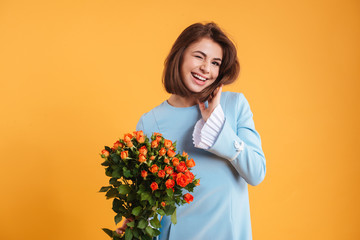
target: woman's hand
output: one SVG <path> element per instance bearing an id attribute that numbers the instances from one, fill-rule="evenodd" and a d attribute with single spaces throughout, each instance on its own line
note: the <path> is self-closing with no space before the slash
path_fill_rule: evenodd
<path id="1" fill-rule="evenodd" d="M 214 110 L 220 103 L 220 98 L 222 90 L 223 85 L 220 85 L 219 87 L 214 90 L 213 94 L 209 97 L 208 102 L 208 106 L 209 107 L 205 108 L 205 104 L 203 101 L 202 103 L 198 102 L 199 106 L 203 120 L 206 121 L 210 116 Z"/>
<path id="2" fill-rule="evenodd" d="M 128 218 L 126 218 L 123 222 L 121 227 L 116 229 L 116 233 L 120 234 L 119 235 L 123 234 L 128 226 L 127 227 L 127 223 L 134 221 L 134 218 L 132 217 Z"/>

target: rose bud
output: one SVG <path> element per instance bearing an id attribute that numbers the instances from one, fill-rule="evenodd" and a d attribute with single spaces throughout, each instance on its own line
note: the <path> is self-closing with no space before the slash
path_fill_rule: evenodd
<path id="1" fill-rule="evenodd" d="M 177 158 L 173 158 L 172 161 L 173 166 L 175 166 L 175 167 L 179 165 L 179 159 Z"/>
<path id="2" fill-rule="evenodd" d="M 167 153 L 166 152 L 165 148 L 161 148 L 159 152 L 160 157 L 161 156 L 163 156 Z"/>
<path id="3" fill-rule="evenodd" d="M 158 166 L 155 164 L 151 166 L 149 170 L 150 172 L 155 173 L 158 171 Z"/>
<path id="4" fill-rule="evenodd" d="M 158 189 L 158 184 L 155 182 L 153 182 L 150 186 L 153 192 L 154 191 Z"/>
<path id="5" fill-rule="evenodd" d="M 160 170 L 158 173 L 158 175 L 160 178 L 164 178 L 165 176 L 165 171 L 164 170 Z"/>
<path id="6" fill-rule="evenodd" d="M 173 172 L 173 168 L 169 166 L 166 166 L 164 169 L 166 173 L 167 174 L 171 175 Z"/>
<path id="7" fill-rule="evenodd" d="M 170 148 L 172 145 L 172 141 L 170 140 L 165 139 L 164 141 L 164 145 L 166 148 Z"/>
<path id="8" fill-rule="evenodd" d="M 127 141 L 126 143 L 127 147 L 131 147 L 129 148 L 133 147 L 133 145 L 132 141 Z"/>
<path id="9" fill-rule="evenodd" d="M 192 202 L 194 198 L 193 197 L 191 194 L 187 193 L 184 195 L 184 200 L 188 203 Z"/>
<path id="10" fill-rule="evenodd" d="M 180 186 L 182 187 L 186 187 L 187 186 L 189 182 L 188 181 L 188 177 L 182 173 L 178 173 L 176 179 L 176 183 Z"/>
<path id="11" fill-rule="evenodd" d="M 147 171 L 143 170 L 141 172 L 141 176 L 145 179 L 146 178 L 148 174 Z"/>
<path id="12" fill-rule="evenodd" d="M 179 163 L 176 167 L 177 171 L 180 172 L 185 172 L 187 169 L 185 162 L 183 162 L 183 161 Z"/>
<path id="13" fill-rule="evenodd" d="M 101 151 L 102 158 L 103 157 L 108 157 L 109 156 L 109 152 L 108 151 L 104 149 L 104 150 Z"/>
<path id="14" fill-rule="evenodd" d="M 145 162 L 146 161 L 146 157 L 142 154 L 139 154 L 138 162 L 139 161 L 141 163 Z"/>
<path id="15" fill-rule="evenodd" d="M 174 150 L 170 149 L 167 151 L 167 155 L 170 157 L 174 157 L 176 153 L 175 152 Z"/>
<path id="16" fill-rule="evenodd" d="M 169 164 L 169 160 L 170 159 L 166 158 L 164 159 L 164 163 Z"/>
<path id="17" fill-rule="evenodd" d="M 136 139 L 139 143 L 143 143 L 145 140 L 144 134 L 143 131 L 137 131 L 136 134 Z"/>
<path id="18" fill-rule="evenodd" d="M 120 141 L 116 141 L 114 144 L 113 148 L 116 150 L 120 147 L 122 148 L 123 146 L 122 142 L 121 144 Z"/>
<path id="19" fill-rule="evenodd" d="M 188 158 L 188 154 L 184 151 L 183 150 L 182 156 L 186 157 L 187 160 Z"/>
<path id="20" fill-rule="evenodd" d="M 200 184 L 200 179 L 197 179 L 195 183 L 196 186 L 199 186 Z"/>
<path id="21" fill-rule="evenodd" d="M 156 139 L 155 140 L 159 143 L 162 139 L 162 137 L 160 136 L 156 136 Z"/>
<path id="22" fill-rule="evenodd" d="M 145 155 L 147 154 L 147 147 L 146 146 L 142 146 L 139 150 L 139 153 Z"/>
<path id="23" fill-rule="evenodd" d="M 192 182 L 195 176 L 194 176 L 192 172 L 188 171 L 186 173 L 185 171 L 185 176 L 188 178 L 189 182 Z"/>
<path id="24" fill-rule="evenodd" d="M 166 203 L 165 202 L 161 202 L 161 206 L 164 207 L 166 206 Z"/>
<path id="25" fill-rule="evenodd" d="M 168 179 L 165 183 L 166 188 L 168 188 L 169 189 L 174 187 L 175 185 L 175 181 L 171 179 Z"/>
<path id="26" fill-rule="evenodd" d="M 154 160 L 155 158 L 155 156 L 151 156 L 150 159 L 150 160 Z"/>
<path id="27" fill-rule="evenodd" d="M 151 147 L 153 148 L 157 148 L 158 147 L 158 143 L 155 139 L 153 142 L 152 140 Z"/>
<path id="28" fill-rule="evenodd" d="M 129 133 L 127 134 L 125 134 L 124 137 L 124 142 L 128 142 L 131 141 L 131 140 L 133 136 Z"/>
<path id="29" fill-rule="evenodd" d="M 186 162 L 186 166 L 189 168 L 191 168 L 195 166 L 195 163 L 193 159 L 188 160 Z"/>
<path id="30" fill-rule="evenodd" d="M 127 158 L 128 156 L 128 151 L 122 151 L 121 154 L 121 159 L 123 159 L 123 160 Z"/>

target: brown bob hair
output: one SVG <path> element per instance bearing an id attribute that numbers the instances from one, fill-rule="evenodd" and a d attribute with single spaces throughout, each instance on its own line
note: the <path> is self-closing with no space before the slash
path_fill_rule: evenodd
<path id="1" fill-rule="evenodd" d="M 193 96 L 202 102 L 206 101 L 216 88 L 222 84 L 226 85 L 234 82 L 237 78 L 239 74 L 240 68 L 239 62 L 237 56 L 237 51 L 235 45 L 215 23 L 211 22 L 206 24 L 198 23 L 192 24 L 183 31 L 176 40 L 172 47 L 170 52 L 165 61 L 163 76 L 162 80 L 165 88 L 168 93 L 180 95 L 181 97 Z M 183 55 L 186 48 L 191 44 L 203 38 L 208 38 L 219 44 L 223 51 L 222 63 L 221 63 L 217 79 L 209 86 L 198 93 L 192 92 L 186 87 L 181 78 L 181 68 Z"/>

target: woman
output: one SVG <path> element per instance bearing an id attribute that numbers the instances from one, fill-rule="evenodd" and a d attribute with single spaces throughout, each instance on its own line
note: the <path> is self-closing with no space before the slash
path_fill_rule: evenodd
<path id="1" fill-rule="evenodd" d="M 142 116 L 137 125 L 137 130 L 143 130 L 145 134 L 150 136 L 154 132 L 161 132 L 165 138 L 177 141 L 177 150 L 186 152 L 197 162 L 193 172 L 201 181 L 201 185 L 197 187 L 193 193 L 194 201 L 178 208 L 177 212 L 178 224 L 172 225 L 169 216 L 163 216 L 161 233 L 159 239 L 181 240 L 186 239 L 200 240 L 205 239 L 252 239 L 248 192 L 248 184 L 257 185 L 264 179 L 266 168 L 264 154 L 262 150 L 260 137 L 255 129 L 251 111 L 248 103 L 243 94 L 230 92 L 222 92 L 222 86 L 234 82 L 238 76 L 239 68 L 235 46 L 215 23 L 202 24 L 197 23 L 190 26 L 183 31 L 175 42 L 165 62 L 163 81 L 165 88 L 171 95 L 169 99 Z"/>

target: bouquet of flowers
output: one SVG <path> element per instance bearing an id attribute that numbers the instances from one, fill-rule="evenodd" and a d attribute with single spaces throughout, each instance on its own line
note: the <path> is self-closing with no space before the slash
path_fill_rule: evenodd
<path id="1" fill-rule="evenodd" d="M 124 218 L 133 220 L 127 223 L 127 228 L 124 235 L 119 231 L 114 231 L 103 228 L 104 232 L 108 234 L 112 239 L 117 240 L 123 239 L 127 240 L 132 239 L 150 239 L 160 234 L 160 230 L 156 229 L 161 227 L 159 219 L 166 215 L 171 215 L 171 222 L 176 225 L 176 207 L 193 201 L 193 196 L 189 193 L 183 194 L 183 189 L 192 192 L 195 186 L 199 185 L 200 180 L 195 178 L 191 170 L 195 165 L 194 160 L 189 158 L 188 154 L 184 152 L 182 154 L 176 153 L 176 142 L 174 143 L 170 140 L 164 139 L 160 133 L 153 133 L 150 140 L 142 131 L 137 131 L 132 134 L 125 134 L 124 138 L 114 143 L 112 148 L 105 146 L 105 149 L 101 151 L 101 157 L 105 160 L 101 165 L 106 166 L 105 174 L 110 177 L 109 186 L 103 186 L 99 192 L 105 192 L 107 199 L 113 199 L 112 209 L 116 213 L 115 220 L 116 225 Z"/>

